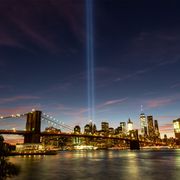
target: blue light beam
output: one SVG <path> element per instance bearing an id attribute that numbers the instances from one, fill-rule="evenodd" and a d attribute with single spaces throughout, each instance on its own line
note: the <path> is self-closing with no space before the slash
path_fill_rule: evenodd
<path id="1" fill-rule="evenodd" d="M 86 48 L 87 54 L 86 52 L 87 70 L 87 87 L 88 105 L 88 116 L 89 120 L 94 120 L 95 118 L 95 103 L 94 86 L 94 53 L 93 30 L 93 17 L 92 19 L 93 14 L 92 13 L 93 9 L 92 2 L 94 0 L 86 0 Z"/>

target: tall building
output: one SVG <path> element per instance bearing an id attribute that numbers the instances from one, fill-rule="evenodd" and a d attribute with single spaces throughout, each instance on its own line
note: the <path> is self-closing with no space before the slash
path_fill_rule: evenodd
<path id="1" fill-rule="evenodd" d="M 47 146 L 59 147 L 60 145 L 61 139 L 62 138 L 57 135 L 57 136 L 52 135 L 54 136 L 43 136 L 41 140 L 42 144 L 46 145 Z M 61 130 L 56 128 L 52 126 L 51 127 L 47 127 L 45 128 L 45 132 L 52 133 L 53 135 L 53 133 L 57 134 L 61 133 Z"/>
<path id="2" fill-rule="evenodd" d="M 73 137 L 73 144 L 77 144 L 75 145 L 80 144 L 81 144 L 81 138 L 79 137 Z M 81 129 L 79 125 L 76 125 L 74 128 L 74 134 L 80 134 L 81 133 Z"/>
<path id="3" fill-rule="evenodd" d="M 74 133 L 76 134 L 80 134 L 81 133 L 81 129 L 79 125 L 76 125 L 74 128 Z"/>
<path id="4" fill-rule="evenodd" d="M 126 133 L 126 122 L 120 122 L 120 129 L 122 133 Z"/>
<path id="5" fill-rule="evenodd" d="M 51 127 L 47 127 L 45 128 L 45 132 L 59 133 L 61 133 L 61 130 L 56 128 L 52 126 Z"/>
<path id="6" fill-rule="evenodd" d="M 86 124 L 84 127 L 84 134 L 90 134 L 91 132 L 91 128 L 89 124 Z"/>
<path id="7" fill-rule="evenodd" d="M 107 122 L 101 122 L 101 127 L 102 131 L 107 132 L 109 132 L 109 123 Z"/>
<path id="8" fill-rule="evenodd" d="M 110 127 L 109 129 L 109 133 L 110 135 L 114 135 L 115 131 L 114 128 Z"/>
<path id="9" fill-rule="evenodd" d="M 92 128 L 92 132 L 93 134 L 97 132 L 97 129 L 95 124 L 93 124 Z"/>
<path id="10" fill-rule="evenodd" d="M 140 116 L 140 123 L 141 131 L 141 135 L 145 136 L 143 137 L 147 136 L 147 126 L 146 117 L 144 113 L 141 113 Z"/>
<path id="11" fill-rule="evenodd" d="M 132 129 L 133 131 L 133 123 L 130 119 L 129 117 L 127 124 L 127 132 L 131 131 Z"/>
<path id="12" fill-rule="evenodd" d="M 155 135 L 154 131 L 153 120 L 153 116 L 147 116 L 148 128 L 148 134 L 150 138 L 154 138 L 154 133 Z"/>
<path id="13" fill-rule="evenodd" d="M 84 133 L 87 134 L 94 134 L 96 131 L 96 125 L 91 122 L 93 121 L 90 121 L 88 125 L 87 123 L 84 127 Z"/>
<path id="14" fill-rule="evenodd" d="M 154 125 L 155 137 L 158 138 L 160 137 L 159 126 L 158 125 L 158 121 L 156 120 L 154 120 Z"/>
<path id="15" fill-rule="evenodd" d="M 174 128 L 175 138 L 179 139 L 180 141 L 180 118 L 177 118 L 179 119 L 173 120 L 173 124 Z"/>

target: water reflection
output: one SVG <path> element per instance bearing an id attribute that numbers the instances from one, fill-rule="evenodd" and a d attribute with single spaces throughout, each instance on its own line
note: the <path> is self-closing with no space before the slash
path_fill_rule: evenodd
<path id="1" fill-rule="evenodd" d="M 91 179 L 116 179 L 127 180 L 131 179 L 135 180 L 139 180 L 143 179 L 147 180 L 156 179 L 169 179 L 173 180 L 179 179 L 180 173 L 180 151 L 112 151 L 102 151 L 67 151 L 61 152 L 54 156 L 37 156 L 27 157 L 11 157 L 10 160 L 12 162 L 21 165 L 21 172 L 19 176 L 14 178 L 19 180 L 30 179 L 34 180 L 39 179 L 49 180 L 54 178 L 55 179 L 68 179 L 72 180 Z"/>

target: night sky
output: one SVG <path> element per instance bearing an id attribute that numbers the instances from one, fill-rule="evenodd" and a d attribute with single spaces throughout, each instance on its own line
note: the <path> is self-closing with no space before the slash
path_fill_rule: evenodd
<path id="1" fill-rule="evenodd" d="M 115 127 L 119 126 L 120 121 L 127 121 L 129 117 L 134 123 L 134 128 L 140 128 L 139 116 L 141 112 L 141 105 L 143 105 L 143 112 L 147 115 L 153 115 L 154 119 L 158 120 L 162 135 L 174 136 L 173 131 L 172 121 L 180 116 L 180 15 L 179 6 L 176 1 L 160 1 L 110 0 L 93 0 L 93 9 L 94 58 L 95 70 L 95 107 L 96 113 L 94 121 L 99 129 L 101 121 L 109 121 L 111 127 Z M 28 112 L 33 108 L 39 109 L 52 115 L 66 124 L 73 126 L 78 124 L 82 127 L 89 122 L 87 110 L 87 90 L 86 35 L 86 15 L 85 0 L 1 0 L 0 5 L 0 114 L 5 115 Z M 24 129 L 25 125 L 21 120 L 0 120 L 0 128 L 11 128 Z"/>

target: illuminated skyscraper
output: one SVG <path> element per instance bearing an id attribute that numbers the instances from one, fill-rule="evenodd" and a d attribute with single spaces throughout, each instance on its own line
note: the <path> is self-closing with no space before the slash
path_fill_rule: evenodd
<path id="1" fill-rule="evenodd" d="M 140 116 L 140 121 L 141 131 L 141 135 L 145 136 L 143 137 L 147 136 L 147 126 L 146 117 L 144 113 L 141 113 Z"/>
<path id="2" fill-rule="evenodd" d="M 102 131 L 107 132 L 109 131 L 109 123 L 107 122 L 103 122 L 102 121 L 101 126 Z"/>
<path id="3" fill-rule="evenodd" d="M 76 134 L 80 134 L 81 133 L 81 129 L 79 125 L 76 125 L 74 128 L 74 133 Z"/>
<path id="4" fill-rule="evenodd" d="M 132 129 L 133 131 L 133 123 L 130 119 L 130 117 L 127 123 L 127 132 L 131 131 Z"/>
<path id="5" fill-rule="evenodd" d="M 81 129 L 79 125 L 76 125 L 74 128 L 74 133 L 76 134 L 80 134 L 81 133 Z M 73 137 L 73 144 L 80 144 L 81 142 L 81 138 L 79 137 Z"/>
<path id="6" fill-rule="evenodd" d="M 176 139 L 177 137 L 180 141 L 180 118 L 179 118 L 175 120 L 173 120 L 174 131 Z"/>
<path id="7" fill-rule="evenodd" d="M 92 123 L 94 122 L 90 121 L 88 125 L 87 123 L 84 128 L 84 133 L 87 134 L 94 134 L 96 131 L 96 125 Z"/>
<path id="8" fill-rule="evenodd" d="M 158 121 L 156 120 L 154 120 L 154 129 L 156 138 L 159 138 L 160 136 L 158 124 Z"/>
<path id="9" fill-rule="evenodd" d="M 95 124 L 93 124 L 92 128 L 92 132 L 93 134 L 96 133 L 97 129 Z"/>
<path id="10" fill-rule="evenodd" d="M 90 134 L 91 132 L 91 128 L 89 124 L 86 124 L 84 127 L 84 134 Z"/>
<path id="11" fill-rule="evenodd" d="M 150 138 L 153 138 L 155 133 L 154 132 L 153 120 L 153 116 L 147 116 L 148 128 L 148 134 Z"/>
<path id="12" fill-rule="evenodd" d="M 120 129 L 122 133 L 126 133 L 126 122 L 120 122 Z"/>
<path id="13" fill-rule="evenodd" d="M 109 130 L 109 134 L 113 135 L 115 132 L 114 128 L 110 127 Z"/>

